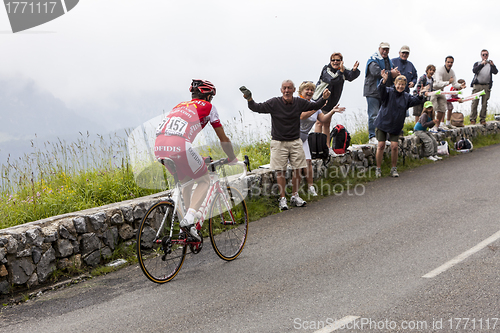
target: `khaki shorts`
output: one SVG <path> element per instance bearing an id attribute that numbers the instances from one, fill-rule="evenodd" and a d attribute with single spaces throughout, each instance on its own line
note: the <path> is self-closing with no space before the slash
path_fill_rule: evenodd
<path id="1" fill-rule="evenodd" d="M 431 97 L 431 101 L 433 104 L 435 113 L 436 112 L 446 112 L 447 110 L 447 101 L 445 96 L 443 95 L 434 95 L 432 96 Z"/>
<path id="2" fill-rule="evenodd" d="M 302 141 L 299 137 L 298 139 L 291 141 L 283 141 L 271 140 L 270 148 L 271 152 L 270 161 L 270 165 L 271 169 L 276 170 L 286 170 L 288 161 L 289 161 L 293 169 L 298 169 L 307 167 Z"/>
<path id="3" fill-rule="evenodd" d="M 423 104 L 420 104 L 413 107 L 413 116 L 417 116 L 420 117 L 423 110 Z"/>
<path id="4" fill-rule="evenodd" d="M 391 134 L 376 128 L 375 131 L 375 133 L 377 141 L 386 141 L 387 139 L 387 134 L 389 134 L 389 141 L 394 142 L 398 142 L 399 140 L 400 135 L 398 134 Z"/>

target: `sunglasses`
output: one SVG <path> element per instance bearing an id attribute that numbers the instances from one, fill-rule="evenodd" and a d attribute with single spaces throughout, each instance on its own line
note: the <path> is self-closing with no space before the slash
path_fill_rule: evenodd
<path id="1" fill-rule="evenodd" d="M 488 54 L 487 53 L 483 53 L 482 56 L 488 56 Z"/>
<path id="2" fill-rule="evenodd" d="M 343 60 L 339 59 L 332 59 L 329 61 L 334 62 L 340 62 Z"/>

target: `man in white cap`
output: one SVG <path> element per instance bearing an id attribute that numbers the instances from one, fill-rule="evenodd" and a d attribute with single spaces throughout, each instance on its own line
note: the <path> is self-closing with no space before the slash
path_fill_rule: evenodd
<path id="1" fill-rule="evenodd" d="M 390 47 L 389 43 L 385 42 L 380 43 L 378 51 L 376 52 L 368 59 L 365 70 L 365 76 L 363 96 L 367 99 L 368 126 L 369 132 L 369 144 L 377 144 L 377 141 L 375 137 L 375 127 L 374 123 L 381 105 L 380 97 L 377 88 L 379 83 L 382 78 L 381 73 L 382 70 L 390 71 L 388 86 L 392 86 L 392 80 L 399 75 L 398 69 L 393 67 L 392 63 L 388 56 Z"/>

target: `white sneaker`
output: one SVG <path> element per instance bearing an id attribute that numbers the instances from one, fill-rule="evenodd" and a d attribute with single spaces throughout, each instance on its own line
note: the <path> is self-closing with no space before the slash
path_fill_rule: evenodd
<path id="1" fill-rule="evenodd" d="M 373 144 L 377 145 L 378 144 L 378 140 L 374 137 L 373 137 L 369 139 L 368 144 Z"/>
<path id="2" fill-rule="evenodd" d="M 298 194 L 291 196 L 291 205 L 295 205 L 297 207 L 301 207 L 306 205 L 306 201 L 304 201 Z"/>
<path id="3" fill-rule="evenodd" d="M 428 159 L 435 162 L 436 161 L 438 160 L 433 156 L 428 156 L 427 159 Z"/>
<path id="4" fill-rule="evenodd" d="M 442 160 L 442 157 L 441 157 L 437 155 L 432 156 L 437 160 Z"/>
<path id="5" fill-rule="evenodd" d="M 392 167 L 390 173 L 391 176 L 394 177 L 399 177 L 399 172 L 398 174 L 397 169 L 396 167 Z"/>
<path id="6" fill-rule="evenodd" d="M 375 176 L 376 178 L 380 178 L 382 174 L 381 173 L 381 168 L 376 168 L 375 172 Z"/>
<path id="7" fill-rule="evenodd" d="M 308 190 L 311 196 L 315 197 L 316 195 L 317 197 L 317 193 L 314 186 L 312 185 L 310 185 Z"/>
<path id="8" fill-rule="evenodd" d="M 288 207 L 286 197 L 281 197 L 279 200 L 279 208 L 281 211 L 286 210 L 288 210 Z"/>
<path id="9" fill-rule="evenodd" d="M 194 224 L 191 223 L 191 224 L 184 218 L 180 223 L 181 228 L 186 232 L 187 232 L 192 236 L 199 241 L 201 241 L 201 237 L 198 232 Z"/>

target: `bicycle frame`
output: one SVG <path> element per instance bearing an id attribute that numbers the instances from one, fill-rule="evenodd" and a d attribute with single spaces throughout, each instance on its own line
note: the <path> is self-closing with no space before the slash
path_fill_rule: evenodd
<path id="1" fill-rule="evenodd" d="M 225 206 L 228 210 L 231 217 L 231 221 L 224 221 L 224 224 L 228 225 L 235 224 L 235 220 L 226 195 L 221 185 L 221 181 L 218 176 L 216 170 L 216 166 L 222 166 L 225 159 L 222 159 L 209 164 L 209 169 L 210 185 L 205 199 L 200 208 L 201 213 L 201 217 L 198 222 L 196 228 L 200 230 L 204 221 L 209 213 L 210 210 L 217 193 L 220 193 Z M 186 213 L 183 200 L 182 192 L 184 188 L 192 185 L 196 181 L 193 179 L 183 184 L 182 184 L 177 179 L 173 191 L 167 200 L 173 203 L 174 209 L 170 223 L 171 225 L 169 238 L 172 238 L 174 228 L 175 214 L 179 214 L 179 220 L 183 219 Z M 247 174 L 246 164 L 243 162 L 238 162 L 234 165 L 239 165 L 243 167 L 243 174 L 236 179 L 240 182 Z M 162 242 L 159 238 L 159 234 L 163 227 L 168 214 L 165 214 L 162 220 L 160 227 L 156 236 L 156 243 Z M 186 243 L 186 240 L 172 240 L 173 243 Z M 224 179 L 227 179 L 223 168 Z M 200 244 L 196 240 L 193 244 Z M 219 213 L 224 210 L 219 209 Z"/>
<path id="2" fill-rule="evenodd" d="M 188 247 L 193 255 L 202 251 L 204 240 L 203 236 L 198 242 L 198 237 L 180 227 L 180 223 L 185 216 L 186 212 L 185 202 L 183 202 L 183 191 L 190 191 L 194 184 L 194 180 L 181 184 L 175 171 L 175 165 L 172 160 L 163 160 L 163 164 L 167 164 L 172 173 L 175 183 L 167 197 L 153 204 L 146 212 L 139 226 L 137 236 L 137 255 L 140 266 L 147 278 L 156 283 L 164 283 L 173 279 L 181 268 L 186 256 Z M 243 173 L 238 170 L 228 170 L 218 167 L 228 163 L 225 158 L 209 164 L 209 184 L 206 196 L 197 214 L 199 218 L 195 227 L 200 230 L 206 218 L 208 227 L 204 229 L 207 233 L 215 253 L 222 259 L 226 261 L 232 261 L 240 255 L 247 238 L 249 218 L 245 198 L 241 193 L 241 184 L 235 185 L 233 181 L 242 181 L 242 177 L 246 176 L 246 164 L 239 163 L 244 169 Z"/>

